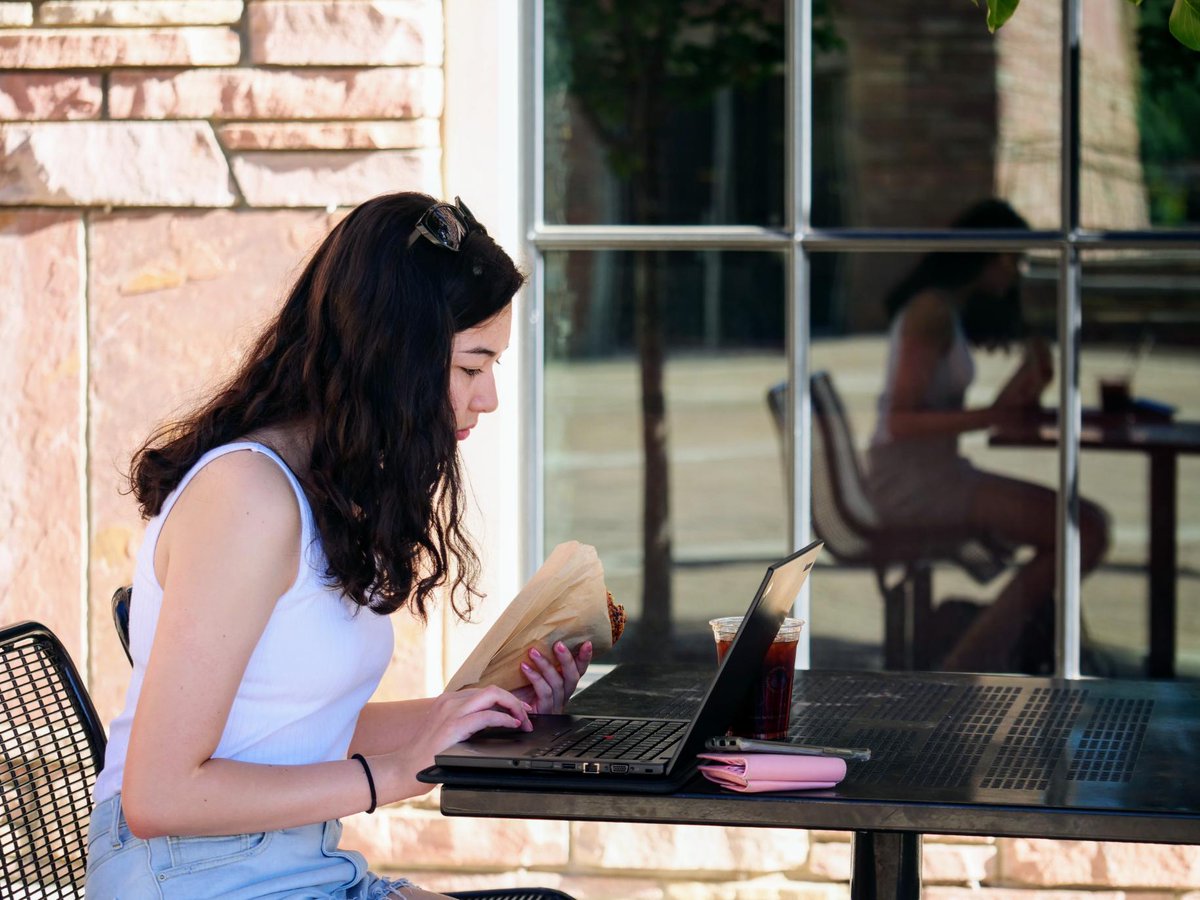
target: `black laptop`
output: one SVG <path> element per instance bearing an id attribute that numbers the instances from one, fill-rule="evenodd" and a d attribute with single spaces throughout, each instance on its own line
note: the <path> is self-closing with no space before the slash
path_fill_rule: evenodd
<path id="1" fill-rule="evenodd" d="M 708 737 L 724 734 L 742 704 L 768 650 L 786 616 L 791 612 L 822 545 L 819 540 L 768 567 L 761 585 L 749 605 L 742 624 L 708 688 L 701 705 L 690 720 L 559 715 L 533 716 L 533 732 L 510 729 L 488 729 L 435 755 L 436 766 L 421 773 L 419 779 L 428 783 L 465 783 L 502 786 L 517 776 L 522 784 L 528 784 L 530 775 L 543 777 L 548 786 L 588 786 L 619 789 L 621 781 L 638 790 L 653 789 L 653 783 L 670 790 L 694 773 L 696 757 Z"/>

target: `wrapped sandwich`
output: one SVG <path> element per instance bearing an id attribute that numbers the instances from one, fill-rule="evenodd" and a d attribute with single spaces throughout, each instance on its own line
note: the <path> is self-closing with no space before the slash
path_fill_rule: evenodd
<path id="1" fill-rule="evenodd" d="M 593 660 L 607 652 L 621 635 L 626 619 L 624 610 L 606 589 L 603 570 L 594 547 L 576 542 L 567 542 L 556 547 L 539 570 L 508 606 L 448 683 L 447 691 L 491 683 L 512 691 L 529 683 L 519 669 L 530 647 L 536 647 L 549 659 L 554 659 L 553 644 L 560 640 L 574 652 L 587 640 L 593 643 Z"/>
<path id="2" fill-rule="evenodd" d="M 621 636 L 626 624 L 626 614 L 623 606 L 615 602 L 611 593 L 606 591 L 607 603 L 607 609 L 611 632 L 611 644 L 615 645 Z"/>

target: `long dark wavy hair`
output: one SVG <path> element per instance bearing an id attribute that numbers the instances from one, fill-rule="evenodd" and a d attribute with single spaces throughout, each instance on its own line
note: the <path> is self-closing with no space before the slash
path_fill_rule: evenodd
<path id="1" fill-rule="evenodd" d="M 449 583 L 451 605 L 460 616 L 468 615 L 476 593 L 479 560 L 462 526 L 463 496 L 449 386 L 451 350 L 454 334 L 486 322 L 508 306 L 524 279 L 508 255 L 479 227 L 471 231 L 456 253 L 422 238 L 407 246 L 419 218 L 436 200 L 421 193 L 397 193 L 374 198 L 357 207 L 331 231 L 304 268 L 275 319 L 266 326 L 236 372 L 207 402 L 185 417 L 159 427 L 133 457 L 129 482 L 145 518 L 158 514 L 169 494 L 204 453 L 264 427 L 301 423 L 311 425 L 314 434 L 310 465 L 300 476 L 314 512 L 328 562 L 327 578 L 354 602 L 384 615 L 407 605 L 422 620 L 434 589 Z"/>
<path id="2" fill-rule="evenodd" d="M 884 302 L 889 321 L 918 293 L 928 288 L 955 290 L 973 282 L 998 254 L 994 252 L 960 252 L 941 251 L 925 254 L 910 272 L 886 296 Z M 962 325 L 965 336 L 973 345 L 1005 346 L 1025 333 L 1026 325 L 1021 309 L 1019 288 L 1015 285 L 1005 296 L 980 303 L 968 303 L 962 312 Z M 977 202 L 960 214 L 951 224 L 951 228 L 963 230 L 1001 229 L 1006 230 L 1029 230 L 1029 223 L 1005 201 L 997 198 L 989 198 Z"/>

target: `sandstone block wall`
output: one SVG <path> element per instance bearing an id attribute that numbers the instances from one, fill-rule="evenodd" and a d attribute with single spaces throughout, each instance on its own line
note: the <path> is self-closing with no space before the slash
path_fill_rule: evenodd
<path id="1" fill-rule="evenodd" d="M 190 405 L 219 378 L 275 306 L 309 251 L 346 207 L 383 191 L 414 187 L 440 196 L 445 37 L 442 0 L 48 0 L 0 3 L 0 428 L 0 622 L 37 618 L 56 630 L 83 669 L 103 718 L 112 718 L 122 703 L 130 671 L 113 635 L 108 606 L 111 590 L 129 580 L 143 525 L 121 481 L 131 453 L 153 424 Z M 850 870 L 849 836 L 830 832 L 444 819 L 434 795 L 347 822 L 347 834 L 380 868 L 408 873 L 430 887 L 447 890 L 536 883 L 559 886 L 581 898 L 844 898 Z M 1200 890 L 1200 854 L 1189 848 L 929 838 L 924 863 L 929 896 L 1017 898 L 1044 891 L 1063 898 L 1138 896 L 1162 899 Z M 443 678 L 416 622 L 396 616 L 397 652 L 381 695 L 408 697 Z"/>
<path id="2" fill-rule="evenodd" d="M 55 627 L 86 670 L 103 716 L 115 714 L 123 696 L 128 670 L 112 635 L 106 600 L 114 587 L 129 580 L 142 525 L 120 479 L 132 452 L 153 424 L 184 408 L 220 376 L 271 309 L 336 212 L 389 189 L 413 188 L 440 195 L 443 27 L 440 0 L 383 2 L 295 0 L 112 0 L 0 4 L 0 276 L 3 280 L 3 395 L 0 416 L 11 439 L 0 450 L 5 541 L 0 549 L 0 619 L 40 618 Z M 425 684 L 424 665 L 406 666 L 415 687 Z"/>

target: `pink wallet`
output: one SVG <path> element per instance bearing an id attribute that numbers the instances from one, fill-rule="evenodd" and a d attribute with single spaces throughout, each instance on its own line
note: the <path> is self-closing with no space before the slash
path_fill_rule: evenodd
<path id="1" fill-rule="evenodd" d="M 847 768 L 844 760 L 832 757 L 758 753 L 727 754 L 721 753 L 701 753 L 698 758 L 712 762 L 698 766 L 700 771 L 711 781 L 731 790 L 742 792 L 760 792 L 823 789 L 833 787 L 845 777 Z"/>

